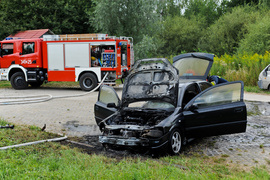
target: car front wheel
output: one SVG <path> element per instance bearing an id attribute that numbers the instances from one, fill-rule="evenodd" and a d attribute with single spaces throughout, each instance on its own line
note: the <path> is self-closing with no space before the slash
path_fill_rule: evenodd
<path id="1" fill-rule="evenodd" d="M 182 145 L 182 139 L 181 134 L 179 129 L 174 129 L 171 133 L 169 141 L 169 148 L 168 146 L 169 150 L 168 148 L 170 154 L 174 155 L 180 153 Z"/>

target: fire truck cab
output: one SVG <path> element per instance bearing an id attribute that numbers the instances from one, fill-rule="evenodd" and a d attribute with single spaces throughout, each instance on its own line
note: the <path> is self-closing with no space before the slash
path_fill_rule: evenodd
<path id="1" fill-rule="evenodd" d="M 132 38 L 124 37 L 108 37 L 107 34 L 82 34 L 78 35 L 44 35 L 43 38 L 33 39 L 7 39 L 0 42 L 0 80 L 5 80 L 10 81 L 13 88 L 16 89 L 23 89 L 27 88 L 29 84 L 34 87 L 38 87 L 45 82 L 56 81 L 79 81 L 81 89 L 87 91 L 93 90 L 108 72 L 108 75 L 105 80 L 105 84 L 115 84 L 116 80 L 121 78 L 126 71 L 129 70 L 134 61 L 133 56 L 133 51 Z"/>

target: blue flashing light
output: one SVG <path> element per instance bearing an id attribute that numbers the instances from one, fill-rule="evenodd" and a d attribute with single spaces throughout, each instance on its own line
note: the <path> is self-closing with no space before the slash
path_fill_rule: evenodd
<path id="1" fill-rule="evenodd" d="M 12 40 L 14 38 L 10 37 L 8 37 L 4 40 Z"/>

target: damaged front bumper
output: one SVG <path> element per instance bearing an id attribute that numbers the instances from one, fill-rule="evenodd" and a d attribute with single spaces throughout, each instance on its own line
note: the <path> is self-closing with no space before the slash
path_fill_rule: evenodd
<path id="1" fill-rule="evenodd" d="M 109 144 L 123 146 L 149 146 L 149 140 L 147 139 L 138 139 L 133 137 L 129 138 L 110 137 L 106 136 L 99 136 L 99 142 L 103 144 Z"/>
<path id="2" fill-rule="evenodd" d="M 168 143 L 168 139 L 169 133 L 166 134 L 162 136 L 163 137 L 153 139 L 147 138 L 142 138 L 130 137 L 126 138 L 121 136 L 99 136 L 99 142 L 103 144 L 107 144 L 116 146 L 129 147 L 134 147 L 132 148 L 141 147 L 147 147 L 153 149 L 157 149 L 167 145 Z"/>

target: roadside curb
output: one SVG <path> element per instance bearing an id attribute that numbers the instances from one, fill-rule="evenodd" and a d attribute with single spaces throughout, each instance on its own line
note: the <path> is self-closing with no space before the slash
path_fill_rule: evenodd
<path id="1" fill-rule="evenodd" d="M 249 101 L 264 102 L 270 102 L 270 95 L 263 94 L 259 94 L 255 93 L 244 92 L 244 101 Z"/>

